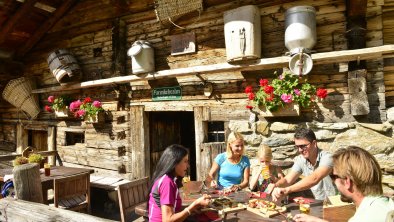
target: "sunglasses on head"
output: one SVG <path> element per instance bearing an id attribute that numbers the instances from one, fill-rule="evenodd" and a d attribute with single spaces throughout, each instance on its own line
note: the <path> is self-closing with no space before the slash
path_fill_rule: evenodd
<path id="1" fill-rule="evenodd" d="M 307 148 L 311 143 L 307 143 L 309 144 L 294 145 L 294 148 L 297 149 L 302 149 L 303 150 Z"/>

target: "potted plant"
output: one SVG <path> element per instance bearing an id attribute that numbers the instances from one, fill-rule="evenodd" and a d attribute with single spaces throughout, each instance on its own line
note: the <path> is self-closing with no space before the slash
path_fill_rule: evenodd
<path id="1" fill-rule="evenodd" d="M 43 156 L 39 154 L 33 153 L 34 154 L 30 154 L 28 158 L 28 162 L 31 163 L 38 163 L 40 166 L 40 168 L 43 168 L 44 164 L 44 158 Z"/>
<path id="2" fill-rule="evenodd" d="M 80 100 L 73 101 L 70 105 L 70 110 L 74 113 L 74 117 L 82 119 L 87 123 L 96 123 L 105 121 L 104 110 L 101 103 L 101 102 L 97 100 L 93 101 L 89 96 L 82 101 Z"/>
<path id="3" fill-rule="evenodd" d="M 13 166 L 17 166 L 28 163 L 28 158 L 22 156 L 18 156 L 18 158 L 17 156 L 13 162 Z"/>
<path id="4" fill-rule="evenodd" d="M 72 99 L 68 96 L 64 95 L 57 97 L 50 95 L 47 100 L 50 104 L 45 106 L 45 110 L 49 112 L 55 112 L 56 117 L 69 117 L 68 107 Z"/>
<path id="5" fill-rule="evenodd" d="M 259 88 L 255 94 L 252 86 L 248 85 L 245 89 L 245 92 L 248 96 L 248 100 L 250 103 L 245 107 L 252 110 L 257 107 L 261 110 L 260 114 L 264 116 L 276 116 L 299 115 L 299 106 L 304 107 L 309 107 L 313 101 L 314 101 L 318 98 L 324 99 L 327 95 L 327 90 L 322 88 L 316 89 L 316 87 L 308 83 L 306 79 L 301 78 L 296 75 L 292 75 L 290 71 L 285 71 L 277 78 L 273 79 L 270 84 L 269 79 L 260 79 L 259 84 Z M 277 111 L 283 111 L 280 113 Z"/>

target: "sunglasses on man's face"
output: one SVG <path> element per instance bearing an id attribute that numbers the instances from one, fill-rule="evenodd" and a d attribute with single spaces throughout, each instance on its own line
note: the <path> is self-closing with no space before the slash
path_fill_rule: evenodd
<path id="1" fill-rule="evenodd" d="M 304 150 L 312 143 L 307 143 L 309 144 L 294 145 L 295 150 L 296 149 L 300 149 Z"/>
<path id="2" fill-rule="evenodd" d="M 329 175 L 331 179 L 333 182 L 337 179 L 339 178 L 340 179 L 346 179 L 336 174 L 333 173 Z"/>

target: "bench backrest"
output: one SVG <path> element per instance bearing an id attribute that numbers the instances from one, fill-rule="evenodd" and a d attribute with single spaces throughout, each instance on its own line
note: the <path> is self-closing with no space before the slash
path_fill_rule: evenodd
<path id="1" fill-rule="evenodd" d="M 130 217 L 136 206 L 142 203 L 147 201 L 148 191 L 149 178 L 145 176 L 145 178 L 135 180 L 118 186 L 117 188 L 118 192 L 119 204 L 121 216 L 121 221 L 123 222 L 127 221 L 131 221 Z"/>
<path id="2" fill-rule="evenodd" d="M 57 151 L 38 151 L 40 152 L 35 152 L 33 153 L 40 154 L 44 157 L 53 156 L 57 160 L 59 165 L 62 166 L 63 164 L 61 159 Z M 3 161 L 11 161 L 15 159 L 17 157 L 22 156 L 22 154 L 9 154 L 7 155 L 0 155 L 0 162 Z"/>
<path id="3" fill-rule="evenodd" d="M 90 213 L 90 173 L 81 173 L 83 174 L 78 174 L 65 177 L 54 180 L 54 204 L 56 208 L 60 205 L 65 208 L 75 210 L 86 209 L 87 212 Z"/>

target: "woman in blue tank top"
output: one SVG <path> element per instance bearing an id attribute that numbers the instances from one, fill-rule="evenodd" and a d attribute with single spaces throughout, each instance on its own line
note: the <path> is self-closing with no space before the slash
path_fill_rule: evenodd
<path id="1" fill-rule="evenodd" d="M 215 159 L 213 163 L 210 171 L 206 179 L 207 186 L 211 185 L 219 189 L 227 188 L 232 191 L 236 191 L 248 187 L 249 183 L 250 166 L 250 162 L 248 157 L 243 155 L 244 151 L 244 140 L 241 134 L 236 132 L 232 132 L 228 137 L 226 152 L 218 155 Z M 217 183 L 214 179 L 217 173 Z"/>

